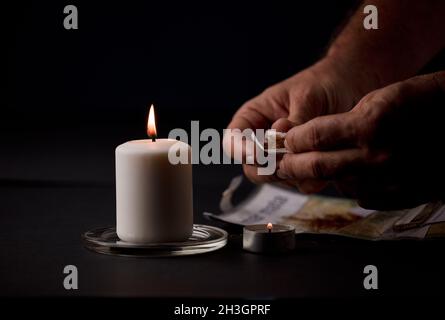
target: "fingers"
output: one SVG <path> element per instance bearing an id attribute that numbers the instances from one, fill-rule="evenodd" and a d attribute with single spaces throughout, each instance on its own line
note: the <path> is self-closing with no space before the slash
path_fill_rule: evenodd
<path id="1" fill-rule="evenodd" d="M 316 179 L 329 180 L 342 175 L 355 171 L 356 169 L 364 164 L 364 151 L 357 149 L 347 149 L 338 151 L 320 152 L 316 151 L 298 154 L 285 154 L 280 162 L 277 172 L 277 176 L 282 179 L 302 180 L 309 179 Z"/>
<path id="2" fill-rule="evenodd" d="M 315 118 L 299 126 L 294 127 L 287 133 L 285 143 L 287 149 L 294 153 L 298 153 L 310 151 L 323 150 L 333 148 L 349 146 L 353 146 L 357 140 L 357 135 L 358 117 L 354 114 L 349 112 L 340 114 L 323 116 Z"/>

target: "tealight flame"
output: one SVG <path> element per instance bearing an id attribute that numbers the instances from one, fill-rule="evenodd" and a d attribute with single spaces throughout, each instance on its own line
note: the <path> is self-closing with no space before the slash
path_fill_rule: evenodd
<path id="1" fill-rule="evenodd" d="M 149 113 L 147 124 L 147 132 L 148 136 L 154 140 L 157 136 L 156 124 L 155 121 L 154 108 L 153 103 L 150 108 Z"/>
<path id="2" fill-rule="evenodd" d="M 273 224 L 272 223 L 268 223 L 267 226 L 268 231 L 271 232 L 273 228 Z"/>

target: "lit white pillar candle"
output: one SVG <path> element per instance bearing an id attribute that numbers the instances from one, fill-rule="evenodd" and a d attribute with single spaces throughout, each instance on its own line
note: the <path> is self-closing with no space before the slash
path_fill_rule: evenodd
<path id="1" fill-rule="evenodd" d="M 183 241 L 188 239 L 192 232 L 193 224 L 192 170 L 191 157 L 191 147 L 187 144 L 173 139 L 156 139 L 156 130 L 152 105 L 149 115 L 147 131 L 151 139 L 129 141 L 116 147 L 116 192 L 117 234 L 120 240 L 137 243 L 153 243 Z M 175 143 L 177 148 L 188 153 L 188 164 L 170 164 L 168 155 L 170 149 Z"/>

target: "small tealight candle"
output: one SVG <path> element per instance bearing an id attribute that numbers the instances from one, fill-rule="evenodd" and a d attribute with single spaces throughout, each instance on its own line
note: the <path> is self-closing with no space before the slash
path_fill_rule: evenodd
<path id="1" fill-rule="evenodd" d="M 284 225 L 274 225 L 271 223 L 266 224 L 249 225 L 244 227 L 243 234 L 243 249 L 251 252 L 260 253 L 282 253 L 290 251 L 295 248 L 295 230 L 292 226 Z"/>

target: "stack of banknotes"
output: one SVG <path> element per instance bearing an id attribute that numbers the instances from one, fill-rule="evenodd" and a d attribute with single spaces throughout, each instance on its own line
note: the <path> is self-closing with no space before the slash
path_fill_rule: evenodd
<path id="1" fill-rule="evenodd" d="M 414 208 L 394 211 L 381 211 L 367 210 L 358 206 L 356 202 L 350 199 L 322 196 L 309 196 L 272 184 L 265 184 L 255 187 L 245 199 L 235 205 L 232 202 L 232 197 L 236 192 L 243 178 L 239 176 L 234 178 L 228 188 L 223 192 L 220 205 L 221 209 L 220 214 L 205 212 L 204 215 L 209 218 L 220 220 L 231 224 L 242 225 L 276 223 L 292 225 L 296 228 L 296 233 L 313 233 L 332 234 L 370 240 L 420 239 L 438 237 L 445 237 L 445 204 L 441 202 L 427 203 Z"/>

